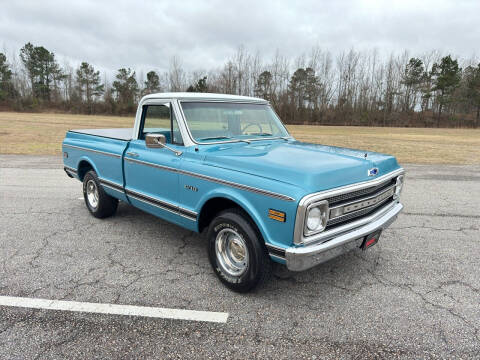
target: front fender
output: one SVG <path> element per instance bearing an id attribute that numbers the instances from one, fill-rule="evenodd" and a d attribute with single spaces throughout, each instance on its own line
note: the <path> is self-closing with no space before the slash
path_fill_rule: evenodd
<path id="1" fill-rule="evenodd" d="M 287 218 L 291 220 L 287 224 L 276 222 L 268 218 L 268 208 L 278 208 L 277 205 L 268 206 L 271 204 L 266 205 L 265 196 L 243 192 L 232 188 L 223 187 L 210 190 L 201 196 L 197 211 L 200 214 L 205 204 L 210 200 L 214 198 L 225 198 L 235 203 L 239 206 L 249 215 L 256 225 L 260 232 L 266 244 L 274 245 L 280 247 L 285 247 L 289 245 L 293 239 L 294 215 L 297 204 L 290 204 L 291 210 L 287 212 Z M 276 201 L 272 200 L 272 203 Z"/>

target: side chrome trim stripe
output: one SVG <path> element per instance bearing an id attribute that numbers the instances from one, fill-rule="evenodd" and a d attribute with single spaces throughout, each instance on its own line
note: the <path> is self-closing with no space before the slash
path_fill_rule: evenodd
<path id="1" fill-rule="evenodd" d="M 130 162 L 137 163 L 143 165 L 161 169 L 166 171 L 177 172 L 177 173 L 202 179 L 203 180 L 209 181 L 248 191 L 287 201 L 295 201 L 295 199 L 289 196 L 265 190 L 229 181 L 216 178 L 209 176 L 178 169 L 173 168 L 155 164 L 148 162 L 131 158 L 125 157 L 125 160 Z"/>
<path id="2" fill-rule="evenodd" d="M 179 172 L 179 170 L 175 168 L 164 166 L 148 162 L 136 159 L 129 157 L 124 157 L 124 158 L 126 161 L 139 164 L 156 168 L 168 171 L 175 172 Z"/>
<path id="3" fill-rule="evenodd" d="M 265 244 L 270 255 L 285 260 L 286 252 L 286 250 L 282 248 L 273 245 L 267 244 Z"/>
<path id="4" fill-rule="evenodd" d="M 77 175 L 78 172 L 77 169 L 67 166 L 64 166 L 64 170 L 69 172 L 75 175 Z"/>
<path id="5" fill-rule="evenodd" d="M 100 178 L 99 179 L 100 183 L 104 186 L 114 190 L 118 191 L 138 200 L 160 208 L 167 211 L 180 215 L 191 220 L 196 221 L 197 217 L 197 213 L 163 201 L 157 199 L 139 192 L 124 189 L 122 185 Z"/>
<path id="6" fill-rule="evenodd" d="M 272 253 L 269 253 L 269 256 L 275 258 L 280 259 L 278 260 L 286 261 L 286 258 L 284 257 L 279 256 Z"/>
<path id="7" fill-rule="evenodd" d="M 105 187 L 115 191 L 120 192 L 123 194 L 125 194 L 123 190 L 118 190 L 120 189 L 115 188 L 104 183 L 101 183 L 103 187 Z"/>
<path id="8" fill-rule="evenodd" d="M 148 204 L 179 215 L 193 221 L 197 221 L 197 213 L 181 207 L 165 202 L 144 194 L 134 191 L 126 189 L 127 196 L 131 197 L 137 200 L 144 202 Z"/>
<path id="9" fill-rule="evenodd" d="M 106 180 L 102 178 L 99 178 L 100 184 L 109 188 L 120 192 L 125 193 L 123 186 L 119 184 Z"/>
<path id="10" fill-rule="evenodd" d="M 228 181 L 208 176 L 190 172 L 181 170 L 179 172 L 186 175 L 199 178 L 204 180 L 213 182 L 248 191 L 283 200 L 292 202 L 296 200 L 289 196 L 269 191 L 257 188 Z"/>
<path id="11" fill-rule="evenodd" d="M 92 149 L 78 146 L 66 144 L 63 144 L 64 147 L 67 147 L 75 149 L 88 151 L 100 154 L 117 158 L 121 158 L 121 155 L 103 151 L 97 150 Z"/>

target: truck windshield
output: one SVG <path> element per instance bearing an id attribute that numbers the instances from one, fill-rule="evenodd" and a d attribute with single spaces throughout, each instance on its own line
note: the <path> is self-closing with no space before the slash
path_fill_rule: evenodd
<path id="1" fill-rule="evenodd" d="M 200 143 L 231 141 L 236 140 L 240 141 L 267 138 L 276 138 L 290 136 L 276 114 L 269 105 L 265 104 L 218 103 L 212 102 L 182 102 L 182 108 L 185 115 L 186 121 L 194 140 Z"/>

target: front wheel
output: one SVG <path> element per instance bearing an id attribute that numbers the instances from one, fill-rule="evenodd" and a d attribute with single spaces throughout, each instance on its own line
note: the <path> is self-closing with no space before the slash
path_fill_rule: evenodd
<path id="1" fill-rule="evenodd" d="M 267 280 L 271 272 L 271 261 L 267 253 L 260 236 L 255 229 L 250 220 L 244 213 L 236 209 L 230 209 L 220 213 L 210 224 L 208 232 L 208 249 L 209 259 L 215 273 L 224 284 L 231 289 L 238 292 L 248 292 Z"/>
<path id="2" fill-rule="evenodd" d="M 106 194 L 98 179 L 96 172 L 91 170 L 84 176 L 83 183 L 83 190 L 84 198 L 86 205 L 88 209 L 92 215 L 98 218 L 103 218 L 108 217 L 112 215 L 116 212 L 118 205 L 118 200 Z"/>

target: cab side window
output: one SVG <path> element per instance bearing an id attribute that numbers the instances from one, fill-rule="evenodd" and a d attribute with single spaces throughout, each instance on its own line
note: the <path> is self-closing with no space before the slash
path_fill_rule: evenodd
<path id="1" fill-rule="evenodd" d="M 168 104 L 156 105 L 145 105 L 143 108 L 143 119 L 142 123 L 143 125 L 140 132 L 140 138 L 144 140 L 146 134 L 161 134 L 165 135 L 167 142 L 171 144 L 183 145 L 183 143 L 179 128 L 175 114 L 172 110 L 171 104 L 167 103 Z"/>

